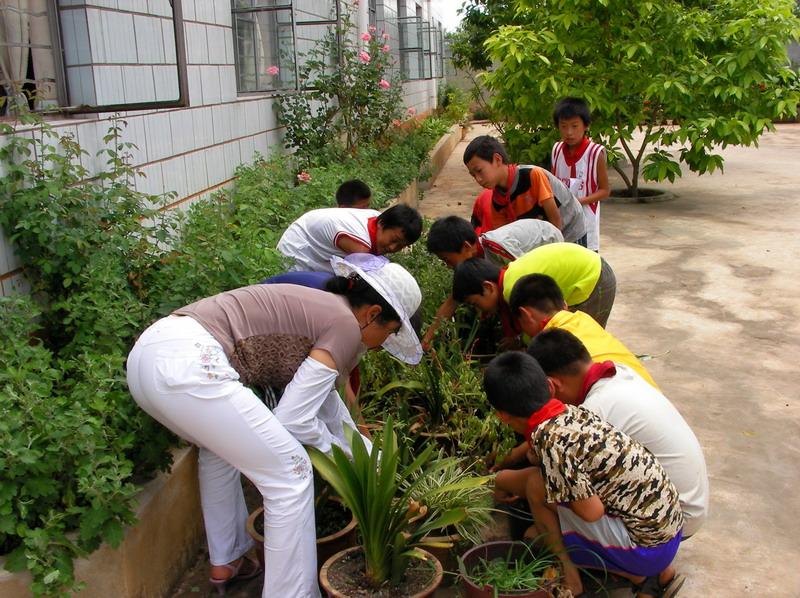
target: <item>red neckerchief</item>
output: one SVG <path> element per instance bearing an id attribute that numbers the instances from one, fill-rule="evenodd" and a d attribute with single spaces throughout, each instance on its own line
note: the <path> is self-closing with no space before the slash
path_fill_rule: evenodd
<path id="1" fill-rule="evenodd" d="M 369 236 L 370 242 L 370 253 L 377 256 L 377 237 L 376 239 L 377 231 L 377 216 L 369 218 L 367 222 L 367 228 Z"/>
<path id="2" fill-rule="evenodd" d="M 497 205 L 505 207 L 510 205 L 511 188 L 517 171 L 517 165 L 513 164 L 507 164 L 508 174 L 505 193 L 500 192 L 497 187 L 494 188 L 492 198 L 492 202 Z"/>
<path id="3" fill-rule="evenodd" d="M 497 282 L 499 297 L 498 311 L 500 316 L 504 336 L 509 337 L 513 337 L 519 334 L 521 330 L 513 317 L 511 313 L 510 307 L 506 302 L 503 296 L 503 282 L 507 267 L 501 269 Z"/>
<path id="4" fill-rule="evenodd" d="M 574 166 L 581 157 L 588 147 L 590 142 L 589 138 L 585 136 L 577 147 L 576 147 L 573 152 L 565 142 L 563 152 L 566 165 L 574 170 Z"/>
<path id="5" fill-rule="evenodd" d="M 532 434 L 536 428 L 538 426 L 545 421 L 550 419 L 562 413 L 566 410 L 565 404 L 555 398 L 552 398 L 529 417 L 525 435 L 528 443 L 532 445 Z"/>
<path id="6" fill-rule="evenodd" d="M 485 256 L 485 252 L 480 236 L 481 233 L 478 233 L 478 236 L 476 244 L 477 253 L 474 257 L 484 258 Z"/>
<path id="7" fill-rule="evenodd" d="M 592 363 L 587 372 L 583 381 L 579 404 L 582 404 L 585 400 L 586 396 L 595 383 L 601 379 L 613 377 L 616 373 L 616 368 L 613 362 L 609 360 L 597 363 Z"/>

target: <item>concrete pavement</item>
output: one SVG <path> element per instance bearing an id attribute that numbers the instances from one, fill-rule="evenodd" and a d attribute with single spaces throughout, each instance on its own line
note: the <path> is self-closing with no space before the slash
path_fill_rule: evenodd
<path id="1" fill-rule="evenodd" d="M 603 204 L 601 219 L 601 252 L 615 269 L 619 287 L 608 329 L 637 353 L 652 356 L 645 365 L 693 428 L 705 450 L 711 485 L 711 513 L 704 528 L 682 546 L 675 565 L 688 576 L 681 597 L 800 597 L 800 522 L 800 408 L 797 361 L 800 356 L 800 234 L 800 125 L 782 125 L 762 138 L 759 148 L 725 148 L 725 172 L 699 177 L 689 173 L 672 185 L 653 185 L 672 190 L 677 199 L 660 204 Z M 475 126 L 457 148 L 419 206 L 430 217 L 453 214 L 469 217 L 473 199 L 481 189 L 468 175 L 461 159 L 468 140 L 489 130 L 486 126 Z M 612 187 L 622 185 L 616 174 L 612 172 Z"/>

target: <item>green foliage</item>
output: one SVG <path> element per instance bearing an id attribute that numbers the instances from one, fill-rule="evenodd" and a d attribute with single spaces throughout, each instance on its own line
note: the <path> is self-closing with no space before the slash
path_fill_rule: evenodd
<path id="1" fill-rule="evenodd" d="M 460 88 L 448 83 L 440 85 L 438 96 L 440 99 L 438 110 L 439 115 L 450 122 L 465 125 L 469 122 L 469 98 L 466 92 Z"/>
<path id="2" fill-rule="evenodd" d="M 380 31 L 358 32 L 349 12 L 350 8 L 345 6 L 338 24 L 301 59 L 299 75 L 306 88 L 295 94 L 280 97 L 280 122 L 286 127 L 285 142 L 288 149 L 295 150 L 302 164 L 308 163 L 322 152 L 329 157 L 347 154 L 354 155 L 360 147 L 380 140 L 392 123 L 401 116 L 402 85 L 398 74 L 392 75 L 388 42 Z"/>
<path id="3" fill-rule="evenodd" d="M 424 543 L 423 538 L 433 530 L 438 530 L 457 523 L 467 517 L 464 507 L 430 510 L 424 502 L 426 496 L 435 496 L 485 484 L 486 478 L 469 477 L 450 484 L 433 487 L 423 496 L 414 492 L 422 483 L 442 470 L 443 462 L 434 462 L 434 445 L 429 445 L 414 458 L 404 439 L 396 434 L 393 419 L 389 416 L 371 451 L 367 452 L 363 439 L 356 432 L 351 435 L 352 462 L 341 448 L 334 446 L 331 457 L 313 448 L 308 449 L 313 464 L 317 472 L 327 481 L 355 516 L 361 536 L 366 566 L 366 576 L 372 586 L 377 587 L 389 580 L 394 584 L 399 583 L 409 563 L 409 558 L 417 553 L 414 549 Z"/>
<path id="4" fill-rule="evenodd" d="M 488 87 L 494 91 L 493 106 L 508 120 L 509 128 L 532 137 L 531 156 L 545 156 L 557 134 L 552 125 L 552 107 L 557 99 L 568 95 L 586 98 L 593 112 L 591 135 L 611 149 L 618 145 L 634 169 L 631 176 L 617 168 L 635 197 L 640 173 L 647 180 L 672 180 L 681 173 L 681 163 L 700 175 L 722 167 L 722 157 L 715 152 L 717 147 L 756 144 L 761 133 L 772 128 L 772 121 L 795 114 L 800 94 L 797 74 L 790 68 L 786 47 L 800 35 L 800 22 L 793 13 L 795 3 L 790 0 L 769 0 L 759 3 L 735 0 L 710 3 L 669 0 L 518 0 L 512 23 L 498 28 L 486 43 L 488 58 L 498 66 L 484 77 Z M 647 146 L 658 146 L 661 151 L 647 155 Z"/>
<path id="5" fill-rule="evenodd" d="M 535 553 L 533 547 L 527 544 L 522 544 L 522 554 L 514 554 L 514 548 L 519 545 L 511 544 L 507 555 L 489 560 L 482 558 L 467 574 L 468 578 L 476 585 L 481 588 L 489 588 L 494 592 L 495 596 L 499 594 L 532 592 L 546 587 L 557 575 L 555 568 L 558 562 L 555 556 L 547 552 L 540 554 Z"/>
<path id="6" fill-rule="evenodd" d="M 123 364 L 134 339 L 151 321 L 199 298 L 258 281 L 284 270 L 274 246 L 284 228 L 304 211 L 333 204 L 334 191 L 343 180 L 357 176 L 370 183 L 378 206 L 399 193 L 420 171 L 420 165 L 446 124 L 434 120 L 393 134 L 391 146 L 364 146 L 358 158 L 309 167 L 310 181 L 298 184 L 294 162 L 278 157 L 239 168 L 237 189 L 194 204 L 186 213 L 162 213 L 157 209 L 164 201 L 135 191 L 133 181 L 138 174 L 130 165 L 130 145 L 120 142 L 123 121 L 114 121 L 99 155 L 106 159 L 106 170 L 92 180 L 79 161 L 85 154 L 71 136 L 61 136 L 33 116 L 22 119 L 33 137 L 14 133 L 8 125 L 1 125 L 5 144 L 0 150 L 0 159 L 9 174 L 0 180 L 0 224 L 17 248 L 33 290 L 31 296 L 0 299 L 0 468 L 0 554 L 8 553 L 6 568 L 32 572 L 34 594 L 57 596 L 75 590 L 72 561 L 106 542 L 115 547 L 122 539 L 124 526 L 133 523 L 134 479 L 143 480 L 168 467 L 175 438 L 134 404 L 127 389 Z"/>

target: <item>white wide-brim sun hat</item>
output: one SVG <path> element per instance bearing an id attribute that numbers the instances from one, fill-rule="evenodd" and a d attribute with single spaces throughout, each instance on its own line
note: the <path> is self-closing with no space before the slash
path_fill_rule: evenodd
<path id="1" fill-rule="evenodd" d="M 421 292 L 415 278 L 404 268 L 398 264 L 390 262 L 387 258 L 366 253 L 354 253 L 343 258 L 336 256 L 332 257 L 331 264 L 335 274 L 346 277 L 355 274 L 359 276 L 384 298 L 397 312 L 401 320 L 401 327 L 396 334 L 391 334 L 382 345 L 385 350 L 405 363 L 416 365 L 421 359 L 423 352 L 419 339 L 410 322 L 410 318 L 419 308 L 421 301 Z"/>

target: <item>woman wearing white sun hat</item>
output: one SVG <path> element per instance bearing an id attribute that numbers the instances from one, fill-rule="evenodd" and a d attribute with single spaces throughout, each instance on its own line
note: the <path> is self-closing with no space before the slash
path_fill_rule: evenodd
<path id="1" fill-rule="evenodd" d="M 349 453 L 344 427 L 356 427 L 335 389 L 367 350 L 382 347 L 406 363 L 417 364 L 423 352 L 409 319 L 421 303 L 421 292 L 414 278 L 401 266 L 365 253 L 331 260 L 336 277 L 329 282 L 326 292 L 294 285 L 256 285 L 230 291 L 195 302 L 156 322 L 141 335 L 128 358 L 128 384 L 135 401 L 150 415 L 182 437 L 198 445 L 201 500 L 211 563 L 211 581 L 222 593 L 230 580 L 254 577 L 262 572 L 257 564 L 243 557 L 254 544 L 244 531 L 247 514 L 239 478 L 240 471 L 252 481 L 265 498 L 265 580 L 263 596 L 318 597 L 311 465 L 302 444 L 328 452 L 335 443 Z M 270 411 L 247 386 L 285 387 L 279 406 Z"/>

